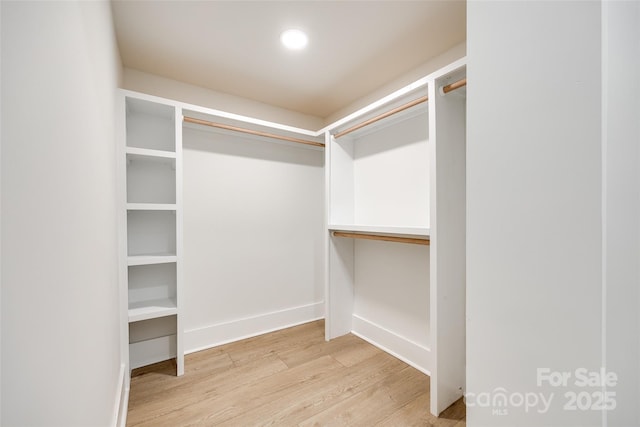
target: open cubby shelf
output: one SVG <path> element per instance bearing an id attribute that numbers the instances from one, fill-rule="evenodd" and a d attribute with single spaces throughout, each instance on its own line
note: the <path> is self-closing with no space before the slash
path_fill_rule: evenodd
<path id="1" fill-rule="evenodd" d="M 175 107 L 132 97 L 127 97 L 126 102 L 127 117 L 126 124 L 126 146 L 141 149 L 176 152 L 176 138 Z"/>
<path id="2" fill-rule="evenodd" d="M 149 255 L 145 255 L 127 256 L 128 266 L 148 265 L 177 262 L 177 256 L 174 254 L 153 254 Z"/>
<path id="3" fill-rule="evenodd" d="M 151 149 L 132 147 L 126 147 L 125 151 L 127 155 L 133 156 L 146 157 L 153 158 L 176 159 L 176 153 L 171 151 L 167 151 L 161 150 Z"/>
<path id="4" fill-rule="evenodd" d="M 127 210 L 161 210 L 174 211 L 178 208 L 176 204 L 147 203 L 127 203 Z"/>
<path id="5" fill-rule="evenodd" d="M 176 200 L 176 157 L 156 157 L 144 155 L 132 154 L 126 154 L 127 166 L 126 172 L 127 198 L 127 203 L 171 204 L 175 204 Z"/>
<path id="6" fill-rule="evenodd" d="M 159 299 L 147 301 L 141 301 L 129 304 L 129 321 L 132 322 L 157 318 L 177 314 L 177 307 L 175 299 L 167 298 Z"/>
<path id="7" fill-rule="evenodd" d="M 181 249 L 182 241 L 180 220 L 181 216 L 181 129 L 176 125 L 181 124 L 179 108 L 171 104 L 153 100 L 146 96 L 124 95 L 125 113 L 125 139 L 122 150 L 125 188 L 124 215 L 126 222 L 126 248 L 125 259 L 127 295 L 127 316 L 129 323 L 129 361 L 131 369 L 171 358 L 177 357 L 177 376 L 184 373 L 184 358 L 182 349 L 181 304 Z"/>
<path id="8" fill-rule="evenodd" d="M 383 236 L 411 237 L 420 238 L 429 238 L 429 228 L 423 227 L 382 226 L 378 225 L 346 224 L 329 224 L 327 228 L 331 231 L 340 231 L 361 233 L 376 234 Z"/>

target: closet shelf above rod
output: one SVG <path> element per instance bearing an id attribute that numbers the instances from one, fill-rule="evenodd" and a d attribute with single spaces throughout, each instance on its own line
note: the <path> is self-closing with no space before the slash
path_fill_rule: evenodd
<path id="1" fill-rule="evenodd" d="M 442 90 L 445 94 L 462 87 L 466 86 L 467 82 L 467 81 L 466 77 L 462 79 L 442 87 Z"/>
<path id="2" fill-rule="evenodd" d="M 184 116 L 184 121 L 190 123 L 202 125 L 233 131 L 245 133 L 253 135 L 277 139 L 297 143 L 320 147 L 325 147 L 324 143 L 280 135 L 270 133 L 266 132 L 243 128 L 225 124 L 217 123 L 195 118 Z"/>
<path id="3" fill-rule="evenodd" d="M 368 125 L 400 112 L 419 104 L 429 101 L 427 96 L 423 96 L 379 115 L 355 125 L 354 126 L 343 131 L 339 132 L 334 135 L 334 138 L 338 138 L 346 135 Z"/>
<path id="4" fill-rule="evenodd" d="M 355 238 L 371 240 L 379 240 L 383 241 L 404 243 L 424 245 L 430 245 L 430 239 L 423 239 L 404 237 L 389 236 L 370 234 L 335 231 L 331 234 L 336 237 Z"/>

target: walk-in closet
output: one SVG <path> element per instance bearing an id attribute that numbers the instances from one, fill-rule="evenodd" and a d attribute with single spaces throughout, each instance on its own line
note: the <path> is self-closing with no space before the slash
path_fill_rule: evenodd
<path id="1" fill-rule="evenodd" d="M 318 130 L 303 129 L 130 91 L 122 91 L 122 213 L 126 227 L 127 253 L 122 256 L 128 301 L 128 356 L 131 369 L 174 358 L 178 377 L 184 373 L 184 355 L 294 325 L 325 318 L 326 341 L 351 333 L 431 376 L 431 412 L 436 416 L 462 396 L 464 387 L 465 209 L 465 63 L 464 58 L 419 79 Z"/>
<path id="2" fill-rule="evenodd" d="M 640 425 L 640 148 L 640 54 L 640 1 L 362 1 L 0 0 L 1 171 L 0 418 L 1 426 L 136 427 L 295 425 L 494 427 L 583 426 L 623 427 Z"/>

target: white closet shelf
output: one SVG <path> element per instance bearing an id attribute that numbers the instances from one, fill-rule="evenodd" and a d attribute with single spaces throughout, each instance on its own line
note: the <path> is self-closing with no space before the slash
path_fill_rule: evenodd
<path id="1" fill-rule="evenodd" d="M 126 147 L 126 154 L 136 155 L 143 156 L 152 157 L 167 158 L 171 158 L 176 159 L 176 153 L 171 151 L 167 151 L 151 149 L 142 148 L 134 147 Z"/>
<path id="2" fill-rule="evenodd" d="M 168 316 L 177 314 L 177 305 L 175 299 L 165 298 L 163 299 L 130 303 L 128 313 L 129 322 L 134 322 Z"/>
<path id="3" fill-rule="evenodd" d="M 353 132 L 355 138 L 369 133 L 374 132 L 384 127 L 390 126 L 420 114 L 428 110 L 428 98 L 426 95 L 422 96 L 414 95 L 414 98 L 409 101 L 368 119 L 360 122 L 348 128 L 334 134 L 334 138 L 338 139 Z"/>
<path id="4" fill-rule="evenodd" d="M 331 231 L 337 231 L 372 234 L 397 237 L 405 237 L 421 239 L 429 239 L 430 235 L 430 229 L 426 227 L 411 227 L 389 226 L 367 225 L 343 224 L 329 224 L 328 229 Z"/>
<path id="5" fill-rule="evenodd" d="M 146 203 L 127 203 L 126 210 L 161 210 L 174 211 L 178 208 L 176 204 L 168 204 Z"/>
<path id="6" fill-rule="evenodd" d="M 168 263 L 177 262 L 177 256 L 174 254 L 157 254 L 155 255 L 142 255 L 128 256 L 127 260 L 128 262 L 128 266 L 146 265 Z"/>

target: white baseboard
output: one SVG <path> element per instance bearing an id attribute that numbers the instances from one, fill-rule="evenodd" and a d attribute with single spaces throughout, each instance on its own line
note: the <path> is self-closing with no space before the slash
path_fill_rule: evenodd
<path id="1" fill-rule="evenodd" d="M 184 336 L 184 346 L 186 354 L 214 347 L 220 345 L 294 326 L 324 318 L 324 301 L 306 305 L 231 321 L 185 331 Z"/>
<path id="2" fill-rule="evenodd" d="M 352 333 L 388 353 L 426 374 L 431 376 L 431 349 L 421 344 L 417 343 L 357 315 L 353 315 L 352 329 Z"/>
<path id="3" fill-rule="evenodd" d="M 118 385 L 116 391 L 114 409 L 111 425 L 114 427 L 126 427 L 126 418 L 128 407 L 129 390 L 127 378 L 129 374 L 126 370 L 126 364 L 121 363 L 118 379 Z"/>

